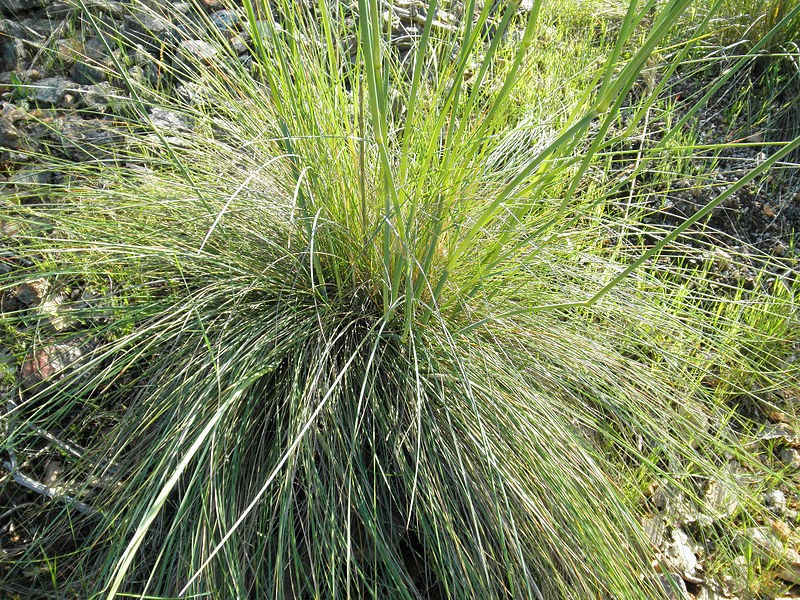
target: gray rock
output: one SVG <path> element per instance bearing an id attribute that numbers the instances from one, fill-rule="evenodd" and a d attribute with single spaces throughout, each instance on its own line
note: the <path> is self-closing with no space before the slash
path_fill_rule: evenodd
<path id="1" fill-rule="evenodd" d="M 15 185 L 19 188 L 26 187 L 32 187 L 50 184 L 53 179 L 53 173 L 34 167 L 26 167 L 17 171 L 8 179 L 8 183 Z"/>
<path id="2" fill-rule="evenodd" d="M 89 85 L 81 86 L 80 95 L 83 107 L 97 113 L 105 113 L 111 111 L 114 107 L 119 99 L 116 91 L 110 83 L 106 82 L 102 82 L 94 85 Z"/>
<path id="3" fill-rule="evenodd" d="M 235 12 L 228 10 L 219 10 L 210 15 L 210 19 L 213 26 L 225 37 L 232 37 L 238 30 L 240 21 L 238 16 Z"/>
<path id="4" fill-rule="evenodd" d="M 132 46 L 141 46 L 146 53 L 158 53 L 163 46 L 164 42 L 173 26 L 167 19 L 153 13 L 138 12 L 126 15 L 123 20 L 123 25 L 120 30 L 122 37 Z"/>
<path id="5" fill-rule="evenodd" d="M 642 529 L 654 548 L 659 549 L 662 547 L 665 540 L 665 524 L 662 519 L 656 517 L 652 518 L 644 518 L 642 521 Z"/>
<path id="6" fill-rule="evenodd" d="M 794 469 L 800 469 L 800 451 L 794 448 L 785 448 L 781 450 L 780 457 L 783 462 L 788 466 Z"/>
<path id="7" fill-rule="evenodd" d="M 28 307 L 35 307 L 41 304 L 49 288 L 49 282 L 45 278 L 21 284 L 15 289 L 15 294 L 17 301 Z"/>
<path id="8" fill-rule="evenodd" d="M 4 36 L 0 36 L 0 71 L 6 72 L 11 71 L 15 72 L 23 70 L 26 66 L 30 58 L 27 48 L 22 39 L 16 38 L 11 38 Z"/>
<path id="9" fill-rule="evenodd" d="M 150 115 L 152 124 L 155 128 L 167 133 L 191 132 L 193 128 L 193 124 L 190 118 L 177 112 L 159 108 L 153 108 Z"/>
<path id="10" fill-rule="evenodd" d="M 696 600 L 738 600 L 738 599 L 726 594 L 721 591 L 711 588 L 713 587 L 702 586 L 695 595 Z"/>
<path id="11" fill-rule="evenodd" d="M 20 146 L 20 133 L 13 124 L 10 119 L 4 117 L 0 117 L 0 148 L 18 149 Z"/>
<path id="12" fill-rule="evenodd" d="M 53 35 L 58 23 L 50 19 L 38 18 L 27 18 L 19 22 L 29 33 L 35 34 L 31 38 L 43 43 L 44 43 L 46 39 Z"/>
<path id="13" fill-rule="evenodd" d="M 656 508 L 660 511 L 664 512 L 668 509 L 671 503 L 671 500 L 675 495 L 667 485 L 659 484 L 655 488 L 652 494 L 651 500 Z"/>
<path id="14" fill-rule="evenodd" d="M 153 60 L 152 55 L 145 50 L 142 46 L 137 45 L 134 49 L 128 56 L 135 66 L 144 68 L 151 64 Z M 132 76 L 129 69 L 128 77 Z"/>
<path id="15" fill-rule="evenodd" d="M 17 301 L 14 295 L 9 293 L 0 293 L 0 311 L 4 313 L 11 313 L 22 309 L 23 307 Z M 0 248 L 0 274 L 10 273 L 14 266 L 8 256 L 8 252 Z"/>
<path id="16" fill-rule="evenodd" d="M 67 78 L 58 76 L 43 79 L 30 86 L 32 90 L 33 99 L 37 102 L 45 105 L 58 106 L 63 102 L 69 91 L 75 89 L 75 84 Z"/>
<path id="17" fill-rule="evenodd" d="M 699 572 L 701 568 L 699 561 L 696 554 L 696 546 L 684 531 L 676 528 L 672 532 L 672 539 L 667 548 L 665 555 L 666 560 L 670 567 L 680 574 L 683 579 L 697 583 L 702 582 Z"/>
<path id="18" fill-rule="evenodd" d="M 685 583 L 679 575 L 672 573 L 658 575 L 667 597 L 671 600 L 691 600 Z"/>
<path id="19" fill-rule="evenodd" d="M 120 19 L 124 17 L 126 11 L 126 7 L 124 3 L 118 1 L 108 0 L 91 0 L 86 3 L 87 7 L 92 10 L 93 13 L 98 12 L 105 13 L 113 17 Z"/>
<path id="20" fill-rule="evenodd" d="M 140 34 L 153 36 L 164 32 L 172 27 L 171 23 L 165 18 L 151 12 L 138 12 L 125 15 L 123 19 L 123 28 L 128 31 Z"/>
<path id="21" fill-rule="evenodd" d="M 754 556 L 761 561 L 767 563 L 776 559 L 783 553 L 784 546 L 780 539 L 773 533 L 769 527 L 757 527 L 748 529 L 745 534 L 746 542 L 752 547 Z"/>
<path id="22" fill-rule="evenodd" d="M 697 523 L 702 526 L 707 526 L 713 523 L 714 519 L 710 516 L 698 510 L 693 501 L 687 498 L 680 492 L 668 485 L 659 485 L 657 489 L 654 491 L 651 499 L 653 503 L 661 512 L 664 519 L 673 525 L 679 527 L 691 523 Z"/>
<path id="23" fill-rule="evenodd" d="M 31 56 L 25 43 L 29 34 L 22 25 L 15 21 L 4 19 L 0 19 L 0 71 L 19 71 L 25 68 L 26 64 Z"/>
<path id="24" fill-rule="evenodd" d="M 76 62 L 71 71 L 71 74 L 74 81 L 81 85 L 93 85 L 107 80 L 107 73 L 105 69 L 99 66 L 95 66 L 83 61 Z"/>
<path id="25" fill-rule="evenodd" d="M 177 14 L 185 15 L 187 16 L 193 13 L 193 8 L 191 4 L 187 2 L 172 2 L 171 9 Z"/>
<path id="26" fill-rule="evenodd" d="M 92 119 L 84 119 L 73 117 L 67 117 L 60 122 L 59 135 L 62 151 L 73 161 L 100 160 L 111 158 L 113 154 L 113 146 L 119 142 L 120 136 L 109 126 L 108 122 L 98 118 Z"/>
<path id="27" fill-rule="evenodd" d="M 110 60 L 110 54 L 116 46 L 115 40 L 110 35 L 101 34 L 89 38 L 85 43 L 85 49 L 88 56 L 101 62 Z"/>
<path id="28" fill-rule="evenodd" d="M 2 117 L 8 119 L 13 124 L 15 124 L 22 119 L 26 117 L 27 113 L 23 110 L 14 104 L 9 102 L 2 102 Z"/>
<path id="29" fill-rule="evenodd" d="M 776 440 L 781 441 L 792 446 L 796 446 L 800 445 L 800 433 L 785 423 L 779 423 L 775 424 L 767 424 L 759 436 L 759 438 L 763 440 Z"/>
<path id="30" fill-rule="evenodd" d="M 783 580 L 796 585 L 800 585 L 800 553 L 793 549 L 787 549 L 783 556 L 783 562 L 779 571 L 779 575 Z"/>
<path id="31" fill-rule="evenodd" d="M 208 64 L 212 64 L 217 57 L 218 53 L 217 49 L 209 43 L 202 40 L 184 40 L 180 45 L 180 49 L 184 54 L 201 63 Z"/>
<path id="32" fill-rule="evenodd" d="M 0 0 L 0 13 L 13 17 L 20 12 L 34 9 L 43 8 L 52 2 L 52 0 Z"/>
<path id="33" fill-rule="evenodd" d="M 711 514 L 718 518 L 733 516 L 740 508 L 739 502 L 729 487 L 721 482 L 713 481 L 709 483 L 704 495 L 704 500 Z"/>
<path id="34" fill-rule="evenodd" d="M 187 104 L 193 107 L 198 108 L 205 107 L 212 108 L 217 104 L 218 99 L 214 92 L 206 85 L 199 82 L 185 81 L 176 88 L 176 96 L 180 98 Z"/>
<path id="35" fill-rule="evenodd" d="M 783 516 L 786 514 L 787 506 L 786 496 L 780 489 L 775 489 L 764 494 L 764 504 L 771 512 L 777 516 Z"/>
<path id="36" fill-rule="evenodd" d="M 71 0 L 56 0 L 49 2 L 45 8 L 45 13 L 48 18 L 55 20 L 64 18 L 67 13 L 74 9 L 74 3 L 71 3 Z"/>
<path id="37" fill-rule="evenodd" d="M 241 34 L 237 34 L 230 39 L 231 46 L 237 55 L 242 55 L 246 54 L 249 50 L 248 44 L 249 36 Z"/>

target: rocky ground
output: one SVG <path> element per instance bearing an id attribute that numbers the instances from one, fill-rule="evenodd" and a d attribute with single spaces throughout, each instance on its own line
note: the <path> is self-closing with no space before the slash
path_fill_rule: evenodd
<path id="1" fill-rule="evenodd" d="M 129 97 L 123 83 L 108 75 L 118 63 L 128 65 L 133 76 L 156 81 L 161 74 L 147 55 L 186 52 L 209 61 L 216 60 L 216 50 L 204 40 L 189 37 L 167 18 L 134 10 L 127 1 L 87 0 L 94 25 L 70 3 L 56 0 L 0 0 L 0 187 L 5 195 L 31 184 L 59 183 L 59 171 L 42 167 L 43 159 L 77 162 L 111 158 L 119 138 L 112 125 L 119 116 L 128 116 Z M 737 506 L 717 485 L 709 484 L 705 492 L 711 511 L 699 511 L 678 492 L 656 482 L 651 487 L 645 528 L 662 558 L 665 585 L 674 584 L 676 598 L 712 599 L 747 597 L 743 591 L 747 577 L 748 557 L 741 555 L 732 561 L 739 571 L 716 573 L 708 561 L 716 550 L 702 533 L 737 512 Z M 786 171 L 744 189 L 712 215 L 710 225 L 725 235 L 719 235 L 720 252 L 746 253 L 751 245 L 776 258 L 776 274 L 798 273 L 797 234 L 800 230 L 800 178 Z M 4 444 L 0 449 L 0 561 L 14 556 L 37 531 L 37 524 L 29 520 L 43 503 L 70 496 L 60 485 L 60 474 L 66 467 L 59 454 L 70 454 L 70 444 L 59 439 L 56 432 L 41 432 L 42 444 L 39 455 L 21 457 Z M 771 569 L 773 585 L 761 597 L 800 598 L 799 490 L 779 485 L 762 494 L 767 517 L 742 530 L 743 547 L 763 555 L 763 567 Z M 732 150 L 718 160 L 711 178 L 699 186 L 695 180 L 678 181 L 654 196 L 651 219 L 674 224 L 697 210 L 769 152 L 762 135 L 753 131 L 750 147 Z M 91 351 L 92 341 L 79 337 L 71 344 L 45 344 L 19 361 L 0 340 L 0 389 L 5 407 L 12 410 L 19 391 L 54 382 Z M 77 327 L 59 311 L 60 304 L 92 303 L 93 290 L 71 289 L 68 296 L 52 292 L 47 280 L 38 280 L 2 293 L 1 312 L 27 311 L 32 320 L 47 320 L 55 332 Z M 800 434 L 777 414 L 764 414 L 762 437 L 788 469 L 800 472 Z M 224 10 L 217 0 L 201 0 L 209 16 L 238 52 L 241 62 L 249 61 L 249 39 L 236 12 Z M 14 251 L 16 226 L 2 215 L 10 204 L 0 196 L 0 278 L 25 262 Z M 730 141 L 720 114 L 709 111 L 702 128 L 707 142 Z M 192 128 L 180 115 L 155 108 L 150 117 L 167 130 Z M 420 23 L 420 7 L 409 1 L 398 27 L 398 37 Z M 442 12 L 436 26 L 452 27 L 459 15 Z M 191 5 L 174 3 L 173 9 L 191 19 Z M 729 466 L 734 477 L 742 468 L 733 462 Z M 126 42 L 120 46 L 111 40 L 110 32 Z M 753 270 L 759 267 L 758 253 L 753 254 Z M 778 555 L 784 558 L 780 564 L 768 564 Z M 16 597 L 25 597 L 23 581 Z M 718 270 L 726 277 L 724 260 Z"/>

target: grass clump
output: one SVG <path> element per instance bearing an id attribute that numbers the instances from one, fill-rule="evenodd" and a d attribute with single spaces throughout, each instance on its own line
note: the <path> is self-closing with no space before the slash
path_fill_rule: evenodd
<path id="1" fill-rule="evenodd" d="M 53 385 L 28 389 L 6 414 L 13 451 L 33 447 L 42 431 L 63 430 L 68 415 L 75 449 L 66 483 L 70 498 L 54 507 L 47 526 L 5 570 L 7 583 L 33 569 L 37 588 L 97 597 L 271 597 L 512 598 L 669 597 L 639 518 L 648 511 L 647 484 L 671 486 L 703 508 L 703 482 L 721 481 L 748 506 L 747 491 L 724 472 L 729 457 L 756 473 L 768 470 L 748 446 L 747 421 L 734 408 L 743 399 L 760 402 L 753 385 L 768 376 L 776 393 L 796 383 L 797 367 L 782 358 L 796 336 L 796 285 L 779 283 L 720 296 L 707 291 L 703 274 L 661 262 L 663 252 L 725 198 L 725 192 L 680 228 L 651 228 L 610 208 L 615 179 L 593 183 L 593 168 L 608 161 L 608 135 L 642 70 L 683 14 L 689 2 L 632 4 L 575 93 L 549 123 L 522 118 L 509 99 L 532 96 L 525 87 L 546 7 L 536 1 L 529 13 L 467 2 L 456 25 L 441 27 L 435 2 L 422 12 L 409 49 L 397 45 L 390 6 L 363 0 L 354 6 L 245 2 L 241 17 L 253 57 L 243 65 L 210 23 L 184 22 L 183 29 L 216 42 L 215 60 L 189 53 L 154 57 L 158 86 L 126 80 L 139 112 L 113 162 L 61 164 L 65 181 L 50 190 L 53 201 L 15 205 L 17 252 L 31 262 L 4 277 L 5 290 L 33 277 L 110 283 L 103 297 L 65 307 L 87 324 L 39 341 L 85 344 L 84 358 Z M 795 139 L 742 179 L 742 186 L 800 145 Z M 611 231 L 645 235 L 641 248 L 605 243 Z"/>

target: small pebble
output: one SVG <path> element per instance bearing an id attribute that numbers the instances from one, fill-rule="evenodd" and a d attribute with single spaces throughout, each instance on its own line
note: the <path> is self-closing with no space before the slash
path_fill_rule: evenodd
<path id="1" fill-rule="evenodd" d="M 49 283 L 45 279 L 40 279 L 20 284 L 16 289 L 15 293 L 17 300 L 21 303 L 29 307 L 33 307 L 37 306 L 41 303 L 49 288 Z"/>
<path id="2" fill-rule="evenodd" d="M 211 22 L 218 31 L 224 35 L 232 35 L 235 31 L 239 23 L 239 17 L 235 12 L 228 10 L 220 10 L 213 13 L 210 17 Z"/>
<path id="3" fill-rule="evenodd" d="M 670 600 L 689 600 L 690 597 L 685 583 L 680 575 L 672 573 L 667 573 L 659 575 L 659 577 L 663 588 Z"/>
<path id="4" fill-rule="evenodd" d="M 51 459 L 47 461 L 45 468 L 45 474 L 43 482 L 44 483 L 49 486 L 53 486 L 57 484 L 63 471 L 63 463 L 55 459 Z"/>
<path id="5" fill-rule="evenodd" d="M 201 62 L 207 64 L 211 64 L 216 58 L 218 53 L 215 47 L 207 42 L 200 40 L 186 40 L 180 43 L 181 49 L 188 55 Z"/>
<path id="6" fill-rule="evenodd" d="M 785 448 L 781 450 L 780 457 L 783 462 L 789 467 L 796 469 L 800 469 L 800 451 L 794 448 Z"/>
<path id="7" fill-rule="evenodd" d="M 777 516 L 781 516 L 785 515 L 787 507 L 786 496 L 781 490 L 776 489 L 764 494 L 764 501 L 765 505 L 771 512 Z"/>

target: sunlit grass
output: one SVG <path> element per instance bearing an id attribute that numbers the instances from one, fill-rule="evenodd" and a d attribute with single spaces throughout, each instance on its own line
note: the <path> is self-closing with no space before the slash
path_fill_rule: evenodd
<path id="1" fill-rule="evenodd" d="M 52 388 L 29 390 L 6 417 L 15 424 L 6 446 L 20 450 L 69 418 L 82 451 L 67 475 L 73 489 L 97 514 L 55 509 L 49 526 L 9 568 L 9 581 L 46 556 L 58 555 L 62 570 L 35 583 L 94 596 L 176 597 L 529 598 L 666 597 L 640 518 L 649 511 L 644 489 L 654 482 L 675 487 L 703 509 L 701 482 L 722 481 L 741 501 L 744 515 L 754 511 L 757 492 L 725 474 L 728 458 L 754 473 L 780 477 L 754 450 L 752 425 L 736 406 L 797 386 L 797 366 L 786 359 L 797 336 L 796 282 L 758 275 L 753 285 L 715 284 L 708 267 L 686 266 L 684 256 L 711 251 L 694 226 L 737 189 L 767 172 L 800 145 L 789 141 L 678 227 L 642 223 L 638 192 L 619 200 L 632 179 L 660 168 L 666 180 L 698 149 L 683 128 L 713 94 L 703 95 L 682 112 L 663 106 L 661 91 L 711 23 L 710 17 L 678 44 L 672 37 L 690 2 L 677 0 L 618 11 L 613 27 L 597 32 L 598 21 L 536 2 L 532 12 L 478 10 L 469 2 L 457 33 L 435 28 L 431 6 L 410 54 L 402 58 L 390 41 L 377 3 L 361 0 L 356 27 L 345 10 L 322 3 L 307 11 L 279 2 L 280 25 L 255 26 L 271 13 L 266 3 L 243 3 L 256 60 L 244 67 L 220 45 L 213 64 L 180 63 L 191 75 L 193 98 L 164 61 L 155 87 L 127 78 L 139 122 L 125 130 L 116 163 L 59 164 L 65 182 L 49 190 L 52 201 L 15 205 L 8 213 L 21 227 L 15 250 L 33 263 L 4 277 L 0 290 L 40 276 L 104 291 L 88 305 L 65 306 L 86 326 L 61 338 L 93 340 L 90 358 Z M 666 130 L 623 172 L 612 161 L 620 141 L 642 132 L 653 109 L 676 112 Z M 152 107 L 167 108 L 192 120 L 192 131 L 167 131 L 154 124 Z M 589 35 L 568 59 L 536 48 L 571 44 L 567 24 Z M 741 68 L 742 61 L 709 85 L 710 90 Z M 655 50 L 667 61 L 661 70 L 650 64 Z M 353 35 L 358 43 L 353 61 L 346 51 Z M 651 80 L 637 93 L 642 68 Z"/>

